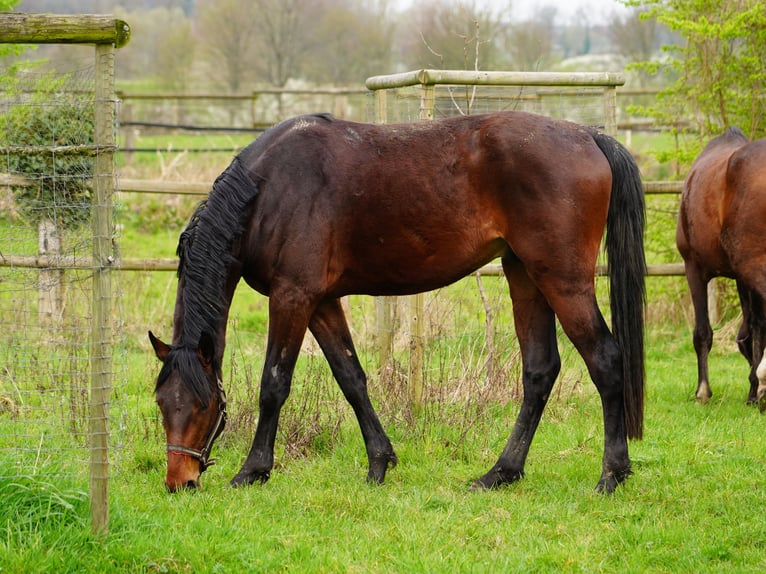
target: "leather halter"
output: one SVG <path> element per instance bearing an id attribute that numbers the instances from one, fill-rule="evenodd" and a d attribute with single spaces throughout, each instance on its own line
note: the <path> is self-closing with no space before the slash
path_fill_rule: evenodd
<path id="1" fill-rule="evenodd" d="M 183 446 L 167 443 L 166 450 L 168 454 L 175 454 L 192 457 L 200 462 L 200 473 L 204 472 L 207 468 L 215 464 L 215 459 L 208 459 L 214 442 L 225 426 L 227 419 L 227 403 L 226 396 L 221 379 L 217 377 L 217 385 L 219 393 L 218 401 L 219 405 L 219 413 L 215 424 L 208 435 L 206 442 L 202 449 L 198 450 Z"/>

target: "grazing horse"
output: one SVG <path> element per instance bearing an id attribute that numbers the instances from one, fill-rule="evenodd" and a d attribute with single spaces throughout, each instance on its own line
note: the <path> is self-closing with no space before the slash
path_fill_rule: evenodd
<path id="1" fill-rule="evenodd" d="M 251 449 L 231 484 L 236 487 L 270 479 L 279 413 L 289 393 L 295 364 L 307 328 L 314 335 L 359 423 L 369 461 L 368 481 L 382 484 L 388 467 L 398 459 L 367 394 L 367 384 L 339 298 L 349 294 L 384 296 L 411 294 L 446 286 L 499 257 L 508 282 L 523 364 L 523 402 L 513 431 L 495 466 L 474 482 L 474 488 L 491 488 L 521 479 L 528 451 L 560 367 L 555 328 L 556 317 L 584 360 L 602 401 L 605 441 L 598 491 L 611 492 L 631 473 L 627 440 L 643 435 L 644 198 L 638 168 L 629 153 L 613 138 L 576 124 L 522 112 L 504 112 L 398 125 L 377 125 L 344 121 L 325 115 L 306 115 L 278 123 L 245 148 L 216 180 L 208 197 L 196 210 L 178 243 L 179 267 L 172 345 L 148 334 L 162 367 L 154 390 L 167 434 L 167 489 L 198 486 L 214 440 L 225 423 L 225 397 L 221 383 L 227 316 L 239 279 L 269 298 L 269 328 L 259 396 L 259 417 Z M 612 335 L 597 304 L 593 277 L 605 228 L 610 280 Z"/>
<path id="2" fill-rule="evenodd" d="M 737 128 L 729 128 L 723 134 L 712 139 L 695 160 L 685 181 L 681 199 L 677 229 L 677 245 L 685 264 L 685 272 L 691 295 L 695 317 L 693 340 L 698 366 L 697 400 L 704 403 L 709 401 L 712 395 L 708 375 L 708 356 L 714 338 L 709 320 L 706 286 L 712 278 L 720 276 L 735 279 L 743 315 L 737 338 L 738 348 L 750 365 L 748 403 L 758 403 L 761 411 L 766 410 L 766 361 L 762 361 L 766 335 L 766 318 L 763 311 L 766 298 L 766 185 L 766 139 L 751 141 Z"/>

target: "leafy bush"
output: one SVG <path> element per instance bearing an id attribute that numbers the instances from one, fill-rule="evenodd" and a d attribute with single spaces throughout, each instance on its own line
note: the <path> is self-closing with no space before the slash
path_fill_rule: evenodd
<path id="1" fill-rule="evenodd" d="M 9 91 L 16 91 L 16 103 L 10 105 L 4 115 L 0 138 L 7 149 L 7 168 L 10 173 L 21 175 L 29 179 L 32 185 L 14 186 L 13 193 L 20 212 L 32 224 L 48 219 L 63 227 L 74 227 L 88 220 L 90 212 L 93 165 L 92 149 L 88 148 L 94 141 L 94 118 L 92 102 L 80 95 L 62 91 L 63 79 L 52 80 L 47 76 L 37 81 L 31 96 L 22 95 L 17 83 Z"/>

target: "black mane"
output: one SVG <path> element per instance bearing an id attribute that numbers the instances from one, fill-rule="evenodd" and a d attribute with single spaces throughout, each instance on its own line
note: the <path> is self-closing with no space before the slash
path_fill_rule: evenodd
<path id="1" fill-rule="evenodd" d="M 208 197 L 197 206 L 186 228 L 180 235 L 177 253 L 179 259 L 178 276 L 182 286 L 183 310 L 180 335 L 173 347 L 158 378 L 158 387 L 177 368 L 182 378 L 205 402 L 211 392 L 197 355 L 197 349 L 202 334 L 207 333 L 215 337 L 225 311 L 224 289 L 228 270 L 234 259 L 232 253 L 233 244 L 243 232 L 250 205 L 258 193 L 258 184 L 245 172 L 238 155 L 228 167 L 218 176 Z"/>
<path id="2" fill-rule="evenodd" d="M 224 309 L 224 290 L 227 271 L 233 260 L 231 252 L 233 244 L 243 231 L 250 204 L 256 195 L 258 188 L 242 167 L 239 157 L 235 157 L 229 167 L 217 178 L 207 199 L 200 203 L 193 214 L 187 228 L 181 233 L 177 250 L 179 261 L 178 273 L 179 281 L 183 280 L 183 302 L 184 308 L 182 329 L 179 344 L 196 349 L 203 331 L 215 337 Z"/>

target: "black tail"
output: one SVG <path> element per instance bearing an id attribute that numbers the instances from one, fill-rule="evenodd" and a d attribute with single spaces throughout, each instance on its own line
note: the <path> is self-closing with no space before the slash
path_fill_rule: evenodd
<path id="1" fill-rule="evenodd" d="M 626 430 L 629 438 L 641 439 L 643 435 L 644 401 L 644 329 L 645 285 L 646 266 L 643 241 L 645 221 L 645 210 L 644 195 L 638 167 L 630 154 L 619 142 L 604 134 L 595 134 L 594 140 L 608 160 L 612 171 L 613 182 L 607 221 L 606 246 L 610 284 L 610 302 L 612 318 L 612 331 L 622 352 L 623 388 Z"/>

